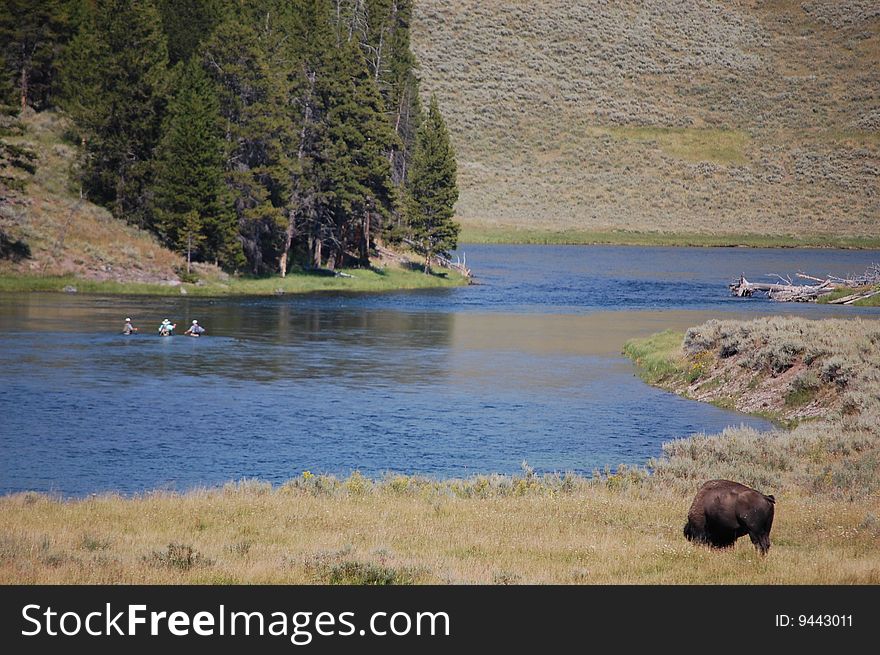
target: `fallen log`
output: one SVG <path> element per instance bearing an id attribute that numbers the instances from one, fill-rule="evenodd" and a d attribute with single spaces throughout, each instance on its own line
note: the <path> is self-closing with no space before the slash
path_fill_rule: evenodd
<path id="1" fill-rule="evenodd" d="M 430 261 L 441 267 L 456 271 L 469 280 L 472 278 L 472 271 L 467 267 L 466 256 L 462 259 L 457 258 L 454 262 L 448 258 L 438 254 L 433 254 Z M 418 244 L 404 237 L 403 242 L 412 248 L 416 252 L 423 256 L 425 250 Z"/>
<path id="2" fill-rule="evenodd" d="M 841 289 L 852 289 L 853 293 L 831 300 L 828 304 L 841 304 L 846 305 L 880 294 L 880 264 L 871 264 L 862 275 L 855 275 L 845 278 L 829 275 L 824 279 L 800 272 L 795 275 L 799 278 L 819 283 L 817 284 L 794 284 L 791 277 L 773 276 L 780 279 L 781 283 L 754 283 L 747 280 L 743 273 L 738 280 L 728 285 L 734 296 L 741 297 L 750 297 L 757 293 L 765 294 L 768 299 L 783 302 L 815 302 L 820 297 Z"/>
<path id="3" fill-rule="evenodd" d="M 838 286 L 829 280 L 824 281 L 817 285 L 798 285 L 791 283 L 755 283 L 748 280 L 742 275 L 738 281 L 729 285 L 731 292 L 738 297 L 751 297 L 757 293 L 762 293 L 772 300 L 783 302 L 814 302 L 822 295 L 833 292 Z"/>

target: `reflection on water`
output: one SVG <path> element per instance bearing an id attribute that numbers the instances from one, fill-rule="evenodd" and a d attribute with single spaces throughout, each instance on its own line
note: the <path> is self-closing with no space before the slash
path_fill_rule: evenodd
<path id="1" fill-rule="evenodd" d="M 618 259 L 618 276 L 605 272 L 606 286 L 597 285 L 590 248 L 559 252 L 532 247 L 514 276 L 509 250 L 487 248 L 486 286 L 440 292 L 209 300 L 192 298 L 110 298 L 55 294 L 0 295 L 0 493 L 30 489 L 76 495 L 105 490 L 136 492 L 162 487 L 182 489 L 248 477 L 280 482 L 307 470 L 345 475 L 355 469 L 372 476 L 391 471 L 447 476 L 518 471 L 523 459 L 540 471 L 586 472 L 623 463 L 638 464 L 659 453 L 661 442 L 700 431 L 718 431 L 733 423 L 767 427 L 764 421 L 682 399 L 641 384 L 619 352 L 626 339 L 671 327 L 682 329 L 725 311 L 730 315 L 768 311 L 769 302 L 729 304 L 725 295 L 706 311 L 684 311 L 690 303 L 667 303 L 667 311 L 590 311 L 590 307 L 634 275 L 659 275 L 650 292 L 671 298 L 683 278 L 699 279 L 705 264 L 703 251 L 694 254 L 693 274 L 645 272 L 632 249 Z M 160 339 L 154 333 L 165 316 L 183 326 L 195 318 L 207 328 L 209 337 Z M 796 310 L 816 317 L 832 311 L 846 315 L 876 316 L 870 311 L 798 306 Z M 141 334 L 128 338 L 118 334 L 127 315 L 141 328 Z M 648 296 L 633 292 L 631 308 L 642 309 Z M 527 272 L 543 258 L 543 276 Z M 609 267 L 608 251 L 600 251 L 601 268 Z"/>

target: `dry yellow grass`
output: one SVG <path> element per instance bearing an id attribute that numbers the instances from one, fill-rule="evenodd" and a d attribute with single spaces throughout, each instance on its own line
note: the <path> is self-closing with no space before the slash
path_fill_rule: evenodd
<path id="1" fill-rule="evenodd" d="M 391 485 L 352 491 L 345 485 L 331 495 L 316 495 L 295 485 L 277 488 L 251 483 L 182 495 L 158 494 L 132 499 L 108 496 L 63 502 L 28 493 L 0 498 L 0 583 L 455 583 L 672 583 L 819 584 L 880 583 L 880 521 L 876 518 L 877 497 L 844 503 L 794 495 L 779 496 L 770 554 L 760 559 L 746 537 L 730 550 L 720 552 L 687 543 L 680 532 L 691 497 L 649 485 L 614 485 L 580 480 L 565 492 L 533 484 L 520 495 L 456 496 L 444 485 L 399 492 Z M 170 543 L 193 548 L 172 550 Z"/>

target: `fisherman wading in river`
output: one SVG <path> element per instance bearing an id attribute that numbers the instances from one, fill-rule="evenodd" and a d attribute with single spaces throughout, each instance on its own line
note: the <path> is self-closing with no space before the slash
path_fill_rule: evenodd
<path id="1" fill-rule="evenodd" d="M 171 324 L 167 318 L 162 321 L 159 327 L 158 331 L 160 336 L 173 336 L 173 331 L 176 327 L 176 324 Z"/>
<path id="2" fill-rule="evenodd" d="M 198 325 L 198 320 L 193 320 L 191 326 L 184 333 L 185 335 L 194 337 L 198 337 L 205 333 L 205 329 Z"/>

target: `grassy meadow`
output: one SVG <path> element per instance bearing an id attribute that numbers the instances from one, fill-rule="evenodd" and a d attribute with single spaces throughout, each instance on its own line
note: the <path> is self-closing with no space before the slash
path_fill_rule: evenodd
<path id="1" fill-rule="evenodd" d="M 0 583 L 326 583 L 337 584 L 686 583 L 816 583 L 880 583 L 880 519 L 870 498 L 846 502 L 788 493 L 779 498 L 770 554 L 760 559 L 746 537 L 730 550 L 717 552 L 687 543 L 681 533 L 690 498 L 682 490 L 698 486 L 696 479 L 678 489 L 624 473 L 599 482 L 578 478 L 546 480 L 478 478 L 470 481 L 437 483 L 400 477 L 376 483 L 355 478 L 321 486 L 299 479 L 276 489 L 261 483 L 245 483 L 180 495 L 159 493 L 131 499 L 107 495 L 69 502 L 30 493 L 0 498 Z"/>
<path id="2" fill-rule="evenodd" d="M 626 345 L 646 380 L 689 396 L 735 407 L 741 394 L 747 411 L 761 411 L 797 425 L 764 433 L 737 427 L 718 435 L 698 435 L 664 444 L 662 455 L 642 467 L 597 471 L 592 476 L 536 475 L 524 462 L 522 475 L 440 480 L 392 475 L 373 481 L 356 473 L 346 479 L 304 473 L 279 487 L 252 480 L 184 493 L 157 492 L 131 497 L 108 494 L 68 500 L 31 492 L 0 497 L 0 583 L 204 583 L 455 584 L 605 583 L 880 584 L 880 366 L 880 329 L 871 321 L 808 321 L 789 317 L 747 321 L 712 321 L 683 333 L 666 332 Z M 693 494 L 704 480 L 723 477 L 740 481 L 778 498 L 769 556 L 760 558 L 747 537 L 723 552 L 688 543 L 681 532 Z"/>
<path id="3" fill-rule="evenodd" d="M 709 234 L 682 232 L 662 232 L 619 230 L 599 231 L 572 229 L 535 228 L 495 224 L 488 222 L 463 223 L 460 240 L 465 246 L 469 243 L 488 244 L 584 245 L 612 245 L 678 247 L 728 247 L 876 249 L 880 248 L 880 237 L 848 237 L 806 236 L 762 234 L 741 234 L 729 233 Z"/>

